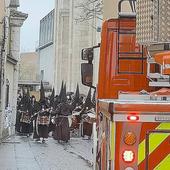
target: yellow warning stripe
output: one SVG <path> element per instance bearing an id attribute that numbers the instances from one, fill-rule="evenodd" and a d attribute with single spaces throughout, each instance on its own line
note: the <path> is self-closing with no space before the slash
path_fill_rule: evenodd
<path id="1" fill-rule="evenodd" d="M 151 154 L 165 139 L 170 135 L 165 133 L 161 134 L 157 134 L 153 133 L 151 135 L 150 133 L 149 140 L 149 154 Z M 139 144 L 138 151 L 138 166 L 145 158 L 145 144 L 146 140 L 145 139 Z M 158 130 L 169 130 L 170 128 L 170 123 L 162 123 L 155 129 Z"/>
<path id="2" fill-rule="evenodd" d="M 115 130 L 114 132 L 115 128 L 114 125 L 115 127 L 115 123 L 113 122 L 111 122 L 111 133 L 110 146 L 110 159 L 113 160 L 114 160 L 115 148 Z"/>
<path id="3" fill-rule="evenodd" d="M 153 169 L 156 170 L 170 170 L 170 154 L 162 161 L 161 161 L 159 165 L 155 168 Z"/>

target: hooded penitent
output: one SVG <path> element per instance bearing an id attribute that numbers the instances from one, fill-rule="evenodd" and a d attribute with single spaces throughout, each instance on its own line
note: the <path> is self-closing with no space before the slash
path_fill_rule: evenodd
<path id="1" fill-rule="evenodd" d="M 22 85 L 22 96 L 25 96 L 26 95 L 24 87 Z"/>
<path id="2" fill-rule="evenodd" d="M 90 110 L 92 107 L 91 94 L 91 88 L 90 88 L 87 96 L 85 101 L 83 109 L 84 108 L 86 110 Z"/>
<path id="3" fill-rule="evenodd" d="M 95 108 L 96 106 L 96 90 L 95 88 L 92 98 L 92 107 Z"/>
<path id="4" fill-rule="evenodd" d="M 27 87 L 27 95 L 30 99 L 30 94 L 29 87 Z"/>
<path id="5" fill-rule="evenodd" d="M 55 92 L 54 88 L 53 88 L 50 98 L 50 106 L 53 107 L 54 106 L 54 102 Z"/>
<path id="6" fill-rule="evenodd" d="M 63 88 L 63 90 L 61 94 L 61 103 L 63 103 L 67 101 L 66 87 L 66 82 Z"/>
<path id="7" fill-rule="evenodd" d="M 64 87 L 64 82 L 62 80 L 61 90 L 60 88 L 59 98 L 61 99 Z"/>
<path id="8" fill-rule="evenodd" d="M 41 80 L 40 94 L 40 102 L 44 101 L 45 99 L 45 93 L 43 83 Z"/>
<path id="9" fill-rule="evenodd" d="M 79 92 L 79 85 L 77 83 L 77 86 L 75 94 L 73 98 L 72 105 L 73 109 L 75 109 L 77 104 L 79 104 L 80 93 Z"/>
<path id="10" fill-rule="evenodd" d="M 44 88 L 43 83 L 41 80 L 40 94 L 40 98 L 39 102 L 41 106 L 42 108 L 42 106 L 46 108 L 48 107 L 48 103 L 47 105 L 48 102 L 46 101 Z"/>
<path id="11" fill-rule="evenodd" d="M 28 95 L 28 91 L 26 95 L 25 91 L 23 91 L 23 96 L 20 103 L 21 107 L 21 108 L 22 111 L 26 111 L 31 109 L 31 104 L 30 97 Z"/>

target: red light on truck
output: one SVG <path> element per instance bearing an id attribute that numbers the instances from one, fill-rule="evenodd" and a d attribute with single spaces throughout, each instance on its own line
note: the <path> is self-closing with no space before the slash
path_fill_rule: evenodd
<path id="1" fill-rule="evenodd" d="M 126 150 L 123 152 L 123 156 L 122 154 L 124 162 L 129 163 L 133 162 L 134 158 L 134 156 L 135 156 L 133 151 L 129 150 Z"/>
<path id="2" fill-rule="evenodd" d="M 138 121 L 139 120 L 139 116 L 133 115 L 129 115 L 131 116 L 127 116 L 127 120 L 132 121 Z"/>

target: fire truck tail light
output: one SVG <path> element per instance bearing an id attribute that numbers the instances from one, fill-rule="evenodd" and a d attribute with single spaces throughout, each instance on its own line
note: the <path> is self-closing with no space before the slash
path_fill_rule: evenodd
<path id="1" fill-rule="evenodd" d="M 133 115 L 129 115 L 131 116 L 127 116 L 127 120 L 132 121 L 138 121 L 139 120 L 139 116 Z"/>
<path id="2" fill-rule="evenodd" d="M 129 163 L 133 162 L 134 158 L 134 156 L 135 156 L 133 151 L 129 150 L 126 150 L 123 152 L 123 156 L 122 154 L 124 162 Z"/>
<path id="3" fill-rule="evenodd" d="M 128 145 L 134 145 L 136 142 L 136 135 L 132 132 L 127 132 L 124 137 L 124 143 Z"/>

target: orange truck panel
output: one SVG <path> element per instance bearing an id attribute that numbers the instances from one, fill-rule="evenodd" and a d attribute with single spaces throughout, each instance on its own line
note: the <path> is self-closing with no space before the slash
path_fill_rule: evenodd
<path id="1" fill-rule="evenodd" d="M 168 156 L 170 149 L 168 142 L 169 141 L 170 119 L 170 102 L 166 101 L 168 96 L 170 101 L 170 93 L 169 89 L 163 89 L 145 95 L 138 93 L 143 90 L 150 92 L 156 89 L 154 89 L 149 87 L 147 76 L 147 64 L 146 49 L 136 43 L 135 19 L 123 18 L 112 19 L 103 23 L 101 48 L 100 49 L 99 78 L 97 88 L 98 105 L 97 106 L 97 134 L 98 138 L 96 163 L 99 170 L 124 170 L 129 167 L 135 170 L 151 170 L 157 167 L 161 167 L 165 166 L 164 161 L 169 159 Z M 170 52 L 166 53 L 160 53 L 154 57 L 158 64 L 170 64 Z M 130 90 L 129 99 L 127 96 L 126 100 L 119 99 L 121 91 L 128 93 Z M 146 97 L 147 100 L 140 101 L 134 99 L 130 100 L 131 96 L 138 97 Z M 130 145 L 125 142 L 125 136 L 129 136 L 132 144 Z M 170 74 L 169 67 L 163 70 L 165 74 Z M 161 154 L 162 151 L 164 153 L 159 157 L 155 156 Z M 114 149 L 114 155 L 112 150 L 110 149 Z M 164 148 L 169 147 L 167 150 Z"/>
<path id="2" fill-rule="evenodd" d="M 164 52 L 155 54 L 154 57 L 156 62 L 162 65 L 165 64 L 170 64 L 170 51 L 166 52 Z"/>
<path id="3" fill-rule="evenodd" d="M 136 107 L 133 103 L 129 104 L 128 101 L 122 101 L 123 105 L 120 106 L 118 100 L 99 100 L 99 111 L 103 114 L 104 118 L 106 113 L 110 116 L 110 120 L 108 116 L 106 120 L 115 122 L 115 153 L 114 168 L 111 170 L 123 170 L 128 167 L 132 167 L 136 170 L 153 170 L 169 155 L 170 151 L 169 145 L 170 135 L 170 129 L 168 129 L 170 126 L 165 116 L 169 116 L 169 122 L 170 120 L 170 114 L 164 112 L 170 109 L 165 110 L 159 105 L 154 111 L 155 105 L 155 101 L 150 102 L 146 105 L 140 106 L 146 109 L 140 109 L 139 113 L 132 110 Z M 126 151 L 132 150 L 134 154 L 134 158 L 132 162 L 127 163 L 123 161 L 122 154 Z M 125 137 L 128 132 L 134 133 L 136 138 L 134 145 L 127 145 L 125 142 Z M 134 114 L 140 117 L 137 121 L 127 121 L 127 116 L 132 114 Z M 146 142 L 147 144 L 147 136 L 150 137 L 148 141 L 152 141 L 148 149 L 149 151 L 148 160 L 146 156 L 147 150 Z M 110 132 L 108 131 L 105 136 L 106 144 L 108 139 L 110 141 Z M 147 117 L 143 123 L 143 117 L 148 115 L 153 119 L 151 120 Z M 106 154 L 101 155 L 101 160 L 106 159 Z M 105 164 L 105 168 L 102 168 L 102 170 L 106 170 L 110 168 Z M 103 126 L 103 131 L 107 130 L 105 126 Z M 170 102 L 162 102 L 168 104 L 166 105 L 170 105 Z M 158 134 L 158 139 L 153 135 Z M 167 121 L 161 121 L 163 117 Z M 147 110 L 147 106 L 148 107 L 153 109 Z M 119 105 L 119 109 L 117 109 L 117 105 Z M 162 138 L 159 134 L 163 134 Z M 155 119 L 160 117 L 160 120 Z M 168 132 L 168 135 L 165 134 Z M 102 144 L 102 148 L 104 147 Z M 120 103 L 121 105 L 121 100 Z M 162 170 L 164 169 L 159 169 Z"/>
<path id="4" fill-rule="evenodd" d="M 135 19 L 114 19 L 107 21 L 105 21 L 103 25 L 102 36 L 100 55 L 99 79 L 98 84 L 98 98 L 102 99 L 105 98 L 118 98 L 118 92 L 122 90 L 127 91 L 139 91 L 144 89 L 146 90 L 150 90 L 146 74 L 146 60 L 145 51 L 140 45 L 136 44 L 135 25 Z"/>

